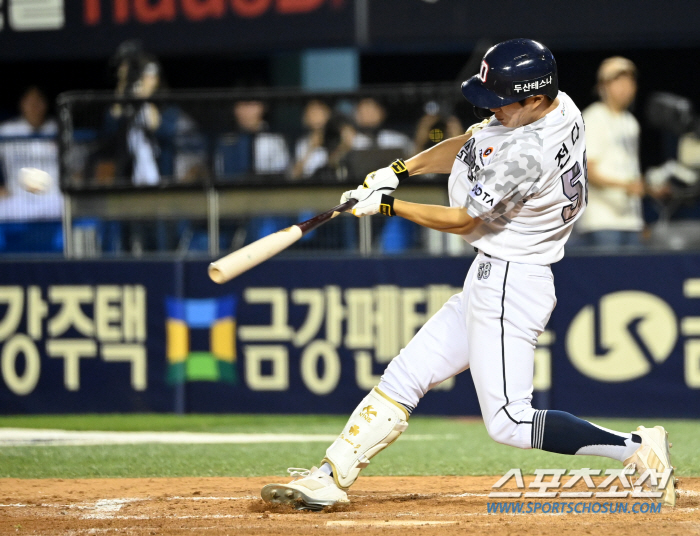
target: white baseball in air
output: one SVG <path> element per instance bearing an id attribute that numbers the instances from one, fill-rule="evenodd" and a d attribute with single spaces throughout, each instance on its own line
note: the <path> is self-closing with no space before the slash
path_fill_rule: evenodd
<path id="1" fill-rule="evenodd" d="M 45 171 L 35 168 L 30 168 L 26 167 L 19 170 L 19 182 L 21 187 L 29 192 L 37 194 L 45 193 L 52 186 L 52 177 Z"/>

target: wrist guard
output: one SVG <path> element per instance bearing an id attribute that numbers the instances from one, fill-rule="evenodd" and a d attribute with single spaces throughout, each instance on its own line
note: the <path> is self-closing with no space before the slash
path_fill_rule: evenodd
<path id="1" fill-rule="evenodd" d="M 409 177 L 409 173 L 405 163 L 403 159 L 399 158 L 394 161 L 390 166 L 400 182 L 404 180 Z"/>
<path id="2" fill-rule="evenodd" d="M 394 209 L 394 197 L 382 193 L 380 204 L 379 211 L 382 215 L 389 216 L 396 216 L 396 213 Z"/>

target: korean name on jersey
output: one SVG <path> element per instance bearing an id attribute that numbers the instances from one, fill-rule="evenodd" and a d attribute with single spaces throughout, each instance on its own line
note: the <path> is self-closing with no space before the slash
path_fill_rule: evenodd
<path id="1" fill-rule="evenodd" d="M 517 128 L 506 128 L 493 116 L 485 128 L 475 133 L 458 153 L 449 178 L 450 206 L 466 207 L 469 215 L 480 218 L 483 222 L 476 230 L 463 236 L 468 243 L 488 254 L 508 261 L 546 265 L 560 260 L 564 254 L 564 245 L 571 232 L 573 224 L 584 210 L 587 202 L 587 183 L 585 129 L 581 113 L 572 100 L 563 92 L 558 92 L 559 104 L 557 108 L 536 122 Z"/>

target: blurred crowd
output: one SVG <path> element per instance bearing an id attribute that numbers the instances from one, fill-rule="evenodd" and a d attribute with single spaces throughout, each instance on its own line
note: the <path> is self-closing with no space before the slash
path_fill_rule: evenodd
<path id="1" fill-rule="evenodd" d="M 436 99 L 385 102 L 376 98 L 312 98 L 302 102 L 279 102 L 253 98 L 223 100 L 206 105 L 151 97 L 168 94 L 161 66 L 155 57 L 143 51 L 137 42 L 127 41 L 116 51 L 111 64 L 116 80 L 113 102 L 73 110 L 72 130 L 63 163 L 63 186 L 78 188 L 145 187 L 214 182 L 219 185 L 298 183 L 359 182 L 365 174 L 398 158 L 407 158 L 447 138 L 464 133 L 469 115 L 456 110 L 457 103 Z M 678 159 L 644 175 L 639 162 L 640 125 L 629 110 L 636 98 L 636 66 L 627 58 L 611 57 L 600 64 L 596 84 L 599 100 L 585 109 L 589 190 L 588 208 L 578 224 L 571 246 L 600 248 L 639 247 L 652 241 L 644 216 L 650 204 L 661 213 L 680 186 L 694 188 L 700 167 L 699 144 L 694 134 L 682 135 Z M 40 87 L 29 86 L 19 99 L 19 116 L 0 125 L 0 252 L 38 249 L 31 241 L 12 245 L 15 235 L 20 236 L 28 221 L 46 226 L 42 249 L 62 250 L 60 221 L 64 202 L 56 180 L 43 195 L 30 194 L 22 189 L 17 179 L 21 167 L 36 167 L 58 178 L 57 123 L 48 113 L 50 106 Z M 238 83 L 237 89 L 256 87 L 256 80 Z"/>
<path id="2" fill-rule="evenodd" d="M 414 122 L 397 112 L 391 117 L 383 103 L 371 96 L 354 101 L 343 99 L 334 101 L 314 98 L 304 103 L 277 103 L 273 106 L 266 100 L 252 98 L 194 103 L 182 102 L 127 104 L 113 104 L 103 116 L 99 128 L 77 126 L 72 151 L 77 155 L 68 170 L 67 183 L 73 185 L 122 185 L 153 186 L 163 184 L 187 184 L 210 181 L 220 184 L 258 184 L 284 181 L 339 182 L 354 180 L 396 158 L 407 158 L 445 138 L 465 131 L 460 121 L 435 101 L 427 101 L 424 115 Z M 158 65 L 152 64 L 147 67 L 148 85 L 137 80 L 138 98 L 146 98 L 158 88 Z M 95 121 L 94 112 L 87 120 Z"/>

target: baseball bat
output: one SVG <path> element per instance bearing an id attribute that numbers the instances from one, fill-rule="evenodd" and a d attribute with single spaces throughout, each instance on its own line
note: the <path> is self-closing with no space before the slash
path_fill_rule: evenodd
<path id="1" fill-rule="evenodd" d="M 351 199 L 323 213 L 262 238 L 211 263 L 208 268 L 208 274 L 211 280 L 218 284 L 222 284 L 238 276 L 284 250 L 300 239 L 301 237 L 322 225 L 339 214 L 351 208 L 357 203 L 357 199 Z"/>

